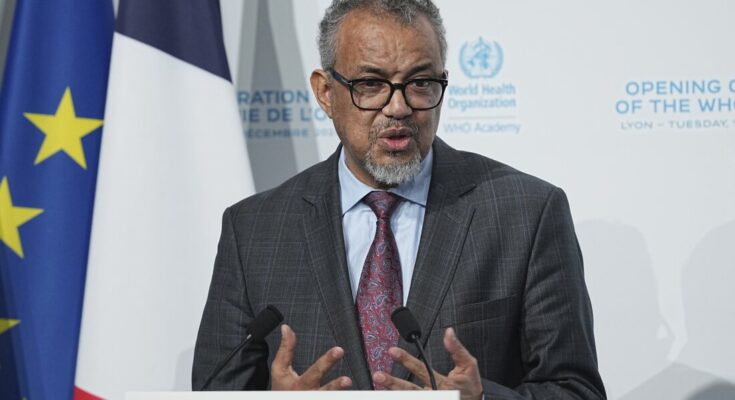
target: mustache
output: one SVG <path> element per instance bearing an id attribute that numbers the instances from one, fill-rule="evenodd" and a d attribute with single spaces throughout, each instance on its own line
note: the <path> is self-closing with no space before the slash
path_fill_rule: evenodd
<path id="1" fill-rule="evenodd" d="M 399 129 L 404 129 L 410 131 L 413 139 L 418 140 L 420 135 L 420 131 L 416 122 L 410 119 L 402 120 L 390 119 L 386 119 L 378 122 L 371 128 L 369 137 L 371 141 L 375 141 L 381 131 L 392 128 Z"/>

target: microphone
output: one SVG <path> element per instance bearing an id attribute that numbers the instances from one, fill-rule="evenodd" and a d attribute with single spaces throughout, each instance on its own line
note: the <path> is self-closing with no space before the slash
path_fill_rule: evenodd
<path id="1" fill-rule="evenodd" d="M 250 323 L 247 327 L 247 335 L 243 341 L 234 349 L 230 352 L 224 360 L 219 363 L 198 391 L 204 391 L 210 384 L 214 378 L 238 352 L 247 347 L 253 342 L 261 341 L 279 325 L 284 319 L 280 311 L 275 306 L 269 305 L 259 313 Z"/>
<path id="2" fill-rule="evenodd" d="M 400 335 L 407 341 L 411 343 L 414 343 L 421 359 L 426 367 L 429 377 L 432 390 L 437 390 L 437 387 L 433 370 L 430 365 L 430 362 L 425 355 L 419 340 L 421 336 L 421 330 L 419 325 L 414 316 L 408 308 L 401 306 L 392 312 L 391 318 Z"/>

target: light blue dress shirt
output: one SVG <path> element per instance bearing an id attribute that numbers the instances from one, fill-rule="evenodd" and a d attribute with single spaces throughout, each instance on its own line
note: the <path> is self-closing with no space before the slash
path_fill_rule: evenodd
<path id="1" fill-rule="evenodd" d="M 424 219 L 432 168 L 433 150 L 432 149 L 422 161 L 419 173 L 411 180 L 388 190 L 402 198 L 391 218 L 391 226 L 397 245 L 401 264 L 403 288 L 403 304 L 406 304 L 420 240 Z M 342 221 L 349 276 L 353 297 L 355 299 L 364 262 L 375 235 L 377 218 L 372 210 L 360 200 L 374 189 L 358 180 L 347 166 L 343 148 L 338 165 L 338 175 L 341 191 Z"/>

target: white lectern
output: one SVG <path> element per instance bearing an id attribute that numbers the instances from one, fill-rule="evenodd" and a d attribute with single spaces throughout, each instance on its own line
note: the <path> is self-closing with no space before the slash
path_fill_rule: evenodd
<path id="1" fill-rule="evenodd" d="M 460 400 L 459 391 L 328 391 L 299 391 L 295 392 L 275 391 L 244 391 L 242 392 L 130 392 L 126 394 L 125 400 L 345 400 L 374 400 L 378 398 L 382 400 Z"/>

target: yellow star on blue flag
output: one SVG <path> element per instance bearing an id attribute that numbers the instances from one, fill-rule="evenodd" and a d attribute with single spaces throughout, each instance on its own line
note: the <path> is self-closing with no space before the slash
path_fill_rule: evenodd
<path id="1" fill-rule="evenodd" d="M 5 176 L 0 183 L 0 241 L 5 243 L 11 249 L 22 259 L 24 256 L 20 236 L 18 229 L 19 227 L 42 213 L 42 209 L 23 207 L 18 207 L 13 205 L 9 184 Z"/>
<path id="2" fill-rule="evenodd" d="M 0 335 L 7 331 L 11 329 L 20 323 L 20 321 L 12 319 L 6 319 L 0 318 Z"/>
<path id="3" fill-rule="evenodd" d="M 24 116 L 46 135 L 34 162 L 37 165 L 51 156 L 61 151 L 64 152 L 85 170 L 87 166 L 81 139 L 102 125 L 103 121 L 99 119 L 77 117 L 74 106 L 71 89 L 67 87 L 54 115 L 31 113 L 24 113 Z"/>

